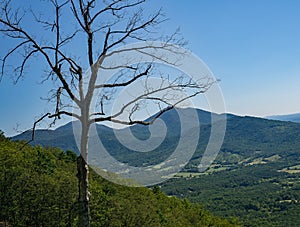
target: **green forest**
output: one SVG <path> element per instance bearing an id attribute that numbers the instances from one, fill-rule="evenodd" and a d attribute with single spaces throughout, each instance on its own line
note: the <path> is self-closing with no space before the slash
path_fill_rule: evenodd
<path id="1" fill-rule="evenodd" d="M 203 173 L 197 169 L 209 137 L 210 125 L 205 124 L 209 119 L 210 114 L 201 110 L 197 110 L 203 125 L 201 129 L 201 136 L 198 147 L 189 163 L 173 178 L 159 185 L 161 191 L 170 196 L 182 199 L 187 199 L 193 203 L 200 204 L 207 210 L 220 217 L 230 220 L 238 219 L 243 226 L 300 226 L 300 164 L 300 156 L 299 152 L 300 142 L 300 125 L 296 123 L 269 120 L 258 118 L 228 115 L 227 127 L 223 145 L 213 164 Z M 97 124 L 99 132 L 102 136 L 103 143 L 112 156 L 126 163 L 136 166 L 160 163 L 167 156 L 177 144 L 178 135 L 176 133 L 181 130 L 176 128 L 176 115 L 171 111 L 162 116 L 168 126 L 173 126 L 172 130 L 168 131 L 167 137 L 163 144 L 152 152 L 140 154 L 122 148 L 114 136 L 112 129 Z M 35 145 L 41 144 L 45 147 L 57 146 L 64 150 L 72 150 L 75 143 L 70 123 L 55 130 L 36 130 L 36 136 Z M 130 129 L 140 137 L 147 137 L 148 129 L 135 126 Z M 30 140 L 30 131 L 11 138 L 15 140 Z"/>
<path id="2" fill-rule="evenodd" d="M 78 220 L 76 207 L 77 195 L 76 161 L 77 155 L 71 151 L 66 151 L 56 148 L 36 146 L 25 145 L 25 142 L 14 142 L 6 138 L 1 133 L 0 142 L 0 163 L 1 167 L 0 176 L 0 226 L 76 226 Z M 151 189 L 126 187 L 114 184 L 105 180 L 90 170 L 91 213 L 91 226 L 240 226 L 235 218 L 224 219 L 213 215 L 198 204 L 192 203 L 186 199 L 180 199 L 174 196 L 166 196 L 157 186 Z"/>
<path id="3" fill-rule="evenodd" d="M 238 217 L 243 226 L 300 226 L 300 218 L 299 220 L 300 208 L 299 204 L 300 198 L 300 174 L 291 174 L 277 171 L 278 164 L 274 165 L 259 165 L 243 167 L 238 167 L 231 170 L 216 171 L 206 175 L 196 175 L 189 173 L 184 178 L 184 173 L 180 173 L 181 177 L 176 178 L 163 183 L 161 190 L 170 195 L 175 195 L 181 198 L 187 198 L 194 202 L 198 202 L 206 205 L 206 208 L 215 214 L 223 217 L 234 216 Z"/>

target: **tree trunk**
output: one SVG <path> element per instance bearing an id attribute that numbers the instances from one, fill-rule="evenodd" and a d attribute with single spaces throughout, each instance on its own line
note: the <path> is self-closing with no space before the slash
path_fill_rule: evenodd
<path id="1" fill-rule="evenodd" d="M 78 200 L 78 215 L 79 213 L 78 226 L 81 227 L 89 227 L 90 225 L 90 213 L 89 206 L 90 194 L 88 190 L 88 173 L 89 173 L 87 160 L 88 154 L 88 135 L 89 127 L 83 121 L 82 124 L 81 145 L 81 149 L 80 151 L 81 153 L 77 160 L 77 167 L 78 187 L 79 191 Z"/>

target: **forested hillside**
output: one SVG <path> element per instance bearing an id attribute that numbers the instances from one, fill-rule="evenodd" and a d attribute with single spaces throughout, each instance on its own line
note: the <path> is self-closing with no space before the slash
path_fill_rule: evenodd
<path id="1" fill-rule="evenodd" d="M 188 199 L 202 204 L 215 215 L 227 217 L 234 216 L 239 218 L 243 225 L 248 226 L 300 226 L 300 144 L 300 124 L 298 123 L 269 120 L 260 118 L 227 115 L 227 127 L 224 141 L 219 153 L 214 162 L 206 172 L 200 173 L 197 168 L 200 162 L 210 134 L 210 113 L 197 109 L 201 126 L 199 145 L 191 160 L 176 177 L 165 182 L 161 186 L 161 190 L 170 195 Z M 112 156 L 121 161 L 133 165 L 140 166 L 144 164 L 158 163 L 164 160 L 177 145 L 179 128 L 177 123 L 178 118 L 175 114 L 176 111 L 171 111 L 162 116 L 169 130 L 163 144 L 154 151 L 138 154 L 121 146 L 116 139 L 112 129 L 101 125 L 97 125 L 103 143 Z M 35 144 L 47 145 L 55 144 L 64 149 L 72 147 L 74 143 L 71 123 L 52 131 L 37 131 Z M 146 137 L 150 135 L 146 127 L 137 129 L 132 127 L 132 131 L 138 137 Z M 30 132 L 18 136 L 12 139 L 30 139 Z"/>
<path id="2" fill-rule="evenodd" d="M 247 159 L 251 160 L 262 157 L 268 157 L 274 155 L 286 156 L 298 153 L 300 145 L 300 124 L 296 123 L 270 120 L 252 117 L 244 117 L 227 114 L 227 124 L 225 138 L 219 155 L 216 160 L 228 164 L 234 164 Z M 168 130 L 165 138 L 159 147 L 150 152 L 136 152 L 129 149 L 124 146 L 118 141 L 112 128 L 107 127 L 103 125 L 97 125 L 97 132 L 104 146 L 111 155 L 124 163 L 127 163 L 133 166 L 141 166 L 160 163 L 175 149 L 178 143 L 181 130 L 179 117 L 177 113 L 178 109 L 174 109 L 162 115 L 161 118 L 165 123 Z M 69 123 L 55 130 L 37 130 L 35 133 L 35 140 L 31 143 L 35 145 L 52 146 L 58 147 L 64 150 L 73 150 L 79 153 L 73 134 L 72 123 Z M 186 167 L 186 171 L 198 171 L 198 166 L 202 157 L 203 152 L 207 145 L 211 129 L 210 121 L 212 113 L 196 109 L 199 117 L 200 130 L 200 136 L 198 146 L 191 161 Z M 136 125 L 130 128 L 135 136 L 142 139 L 148 138 L 150 135 L 148 127 Z M 11 138 L 14 140 L 25 140 L 27 141 L 31 139 L 31 130 Z M 199 128 L 191 128 L 188 133 L 197 133 Z M 179 109 L 186 115 L 189 114 L 190 109 Z"/>
<path id="3" fill-rule="evenodd" d="M 76 226 L 77 218 L 76 202 L 77 196 L 76 161 L 76 154 L 70 151 L 64 152 L 60 149 L 56 148 L 43 148 L 39 146 L 32 147 L 27 145 L 23 148 L 24 142 L 13 142 L 1 135 L 0 140 L 0 225 L 13 226 Z M 232 224 L 228 221 L 212 215 L 201 206 L 191 203 L 187 200 L 181 200 L 175 197 L 168 197 L 159 190 L 158 186 L 152 189 L 142 188 L 131 188 L 113 184 L 103 179 L 91 170 L 90 179 L 92 226 L 237 226 L 237 224 Z"/>
<path id="4" fill-rule="evenodd" d="M 300 123 L 300 113 L 296 113 L 294 114 L 282 115 L 278 115 L 268 116 L 265 118 L 273 120 L 288 121 L 293 122 Z"/>

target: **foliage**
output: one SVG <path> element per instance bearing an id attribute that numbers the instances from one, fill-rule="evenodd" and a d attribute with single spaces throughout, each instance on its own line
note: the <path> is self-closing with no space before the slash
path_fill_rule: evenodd
<path id="1" fill-rule="evenodd" d="M 0 179 L 1 181 L 0 186 L 1 208 L 0 219 L 9 223 L 14 226 L 70 226 L 74 217 L 74 208 L 76 197 L 76 187 L 75 187 L 77 181 L 74 173 L 75 167 L 73 163 L 67 164 L 68 157 L 62 150 L 55 148 L 49 148 L 45 149 L 39 146 L 35 147 L 24 147 L 21 151 L 22 143 L 14 143 L 8 140 L 1 143 L 0 150 L 0 160 L 1 166 Z"/>
<path id="2" fill-rule="evenodd" d="M 275 121 L 250 117 L 240 117 L 232 115 L 228 115 L 226 135 L 221 150 L 212 167 L 203 174 L 198 172 L 197 167 L 200 161 L 202 153 L 208 140 L 210 131 L 209 118 L 206 112 L 198 110 L 201 123 L 201 136 L 198 148 L 189 164 L 183 169 L 183 173 L 178 174 L 178 178 L 170 180 L 162 185 L 162 190 L 170 195 L 189 199 L 193 202 L 199 202 L 212 212 L 216 214 L 227 218 L 238 217 L 245 226 L 300 226 L 299 210 L 300 196 L 300 174 L 293 170 L 300 162 L 299 150 L 300 144 L 300 124 L 288 122 Z M 122 161 L 126 161 L 134 165 L 140 165 L 147 159 L 147 164 L 160 162 L 159 158 L 164 158 L 163 153 L 167 154 L 176 144 L 176 130 L 176 117 L 173 110 L 162 116 L 168 126 L 172 129 L 167 136 L 166 143 L 159 147 L 157 151 L 147 152 L 147 156 L 141 157 L 120 148 L 113 138 L 113 133 L 110 129 L 103 126 L 97 126 L 98 130 L 102 130 L 103 142 L 108 149 L 112 151 L 112 155 Z M 147 135 L 147 129 L 133 127 L 132 132 L 139 131 L 140 135 Z M 69 147 L 73 140 L 64 140 L 63 147 Z M 48 144 L 40 133 L 39 141 Z M 59 136 L 51 133 L 54 142 Z M 66 132 L 65 136 L 72 136 Z"/>
<path id="3" fill-rule="evenodd" d="M 32 147 L 28 146 L 23 147 L 24 142 L 14 142 L 7 139 L 0 141 L 0 163 L 1 167 L 0 176 L 0 223 L 6 223 L 12 226 L 76 226 L 78 219 L 76 208 L 77 193 L 76 162 L 74 154 L 70 151 L 65 153 L 61 149 L 53 148 L 43 148 L 39 146 Z M 90 190 L 92 194 L 90 208 L 91 208 L 92 226 L 235 226 L 224 219 L 219 218 L 214 216 L 200 206 L 193 204 L 186 200 L 181 200 L 175 197 L 170 198 L 161 192 L 159 188 L 152 190 L 145 188 L 131 188 L 113 184 L 105 180 L 91 170 L 90 181 Z"/>
<path id="4" fill-rule="evenodd" d="M 300 162 L 300 156 L 298 155 L 265 164 L 247 165 L 239 165 L 234 168 L 205 175 L 205 174 L 193 177 L 182 177 L 170 180 L 162 185 L 162 190 L 170 195 L 174 195 L 180 198 L 187 198 L 194 202 L 198 202 L 206 205 L 206 208 L 216 214 L 227 218 L 232 217 L 238 217 L 244 226 L 300 226 L 300 220 L 299 216 L 300 212 L 300 173 L 292 173 L 282 172 L 277 171 L 288 165 L 293 165 Z"/>

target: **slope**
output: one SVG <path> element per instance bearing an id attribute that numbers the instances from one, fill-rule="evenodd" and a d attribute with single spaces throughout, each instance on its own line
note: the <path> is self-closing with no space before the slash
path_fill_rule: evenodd
<path id="1" fill-rule="evenodd" d="M 53 148 L 43 148 L 40 146 L 31 147 L 27 146 L 20 150 L 24 143 L 20 142 L 13 142 L 1 136 L 0 139 L 0 163 L 1 167 L 0 176 L 0 225 L 19 226 L 76 226 L 77 219 L 76 206 L 77 191 L 76 170 L 76 155 L 70 152 L 64 153 L 61 149 Z M 223 219 L 213 216 L 199 205 L 192 204 L 186 200 L 180 200 L 175 197 L 170 198 L 165 195 L 156 187 L 152 190 L 145 188 L 130 188 L 113 184 L 103 179 L 97 175 L 91 170 L 90 180 L 91 202 L 91 207 L 92 226 L 236 226 Z"/>
<path id="2" fill-rule="evenodd" d="M 287 121 L 298 123 L 300 123 L 300 113 L 294 113 L 296 114 L 280 115 L 267 116 L 266 119 L 274 120 Z"/>

